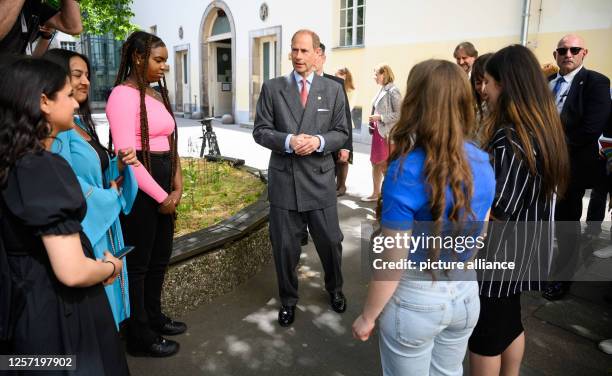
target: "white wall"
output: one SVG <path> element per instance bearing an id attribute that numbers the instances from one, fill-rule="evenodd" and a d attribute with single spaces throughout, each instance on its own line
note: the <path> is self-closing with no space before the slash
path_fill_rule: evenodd
<path id="1" fill-rule="evenodd" d="M 472 40 L 481 44 L 482 52 L 491 51 L 509 43 L 518 43 L 521 34 L 523 0 L 474 0 L 461 2 L 454 0 L 366 0 L 364 54 L 368 50 L 387 59 L 399 53 L 416 58 L 437 57 L 451 59 L 453 46 L 461 40 Z M 288 59 L 291 35 L 299 28 L 308 28 L 316 31 L 329 48 L 328 61 L 331 67 L 339 63 L 356 65 L 363 64 L 366 59 L 342 50 L 332 50 L 338 45 L 339 0 L 311 0 L 307 2 L 294 0 L 225 0 L 234 20 L 236 37 L 234 41 L 236 50 L 235 81 L 233 85 L 236 95 L 234 114 L 237 122 L 247 122 L 249 112 L 249 31 L 282 25 L 281 56 L 281 74 L 288 73 L 292 67 Z M 536 53 L 549 60 L 558 33 L 594 31 L 586 36 L 595 43 L 588 61 L 605 73 L 610 67 L 610 49 L 601 46 L 612 37 L 612 0 L 531 0 L 531 14 L 529 40 Z M 168 46 L 171 70 L 168 76 L 168 84 L 173 98 L 174 86 L 174 46 L 190 45 L 190 71 L 191 101 L 195 93 L 201 102 L 201 30 L 204 11 L 211 2 L 194 0 L 135 0 L 133 7 L 135 17 L 133 21 L 147 31 L 153 25 L 157 25 L 157 33 Z M 259 7 L 264 1 L 269 5 L 269 15 L 266 21 L 259 20 Z M 376 58 L 371 58 L 368 63 L 367 81 Z M 178 36 L 179 25 L 183 27 L 184 37 L 181 41 Z"/>
<path id="2" fill-rule="evenodd" d="M 269 15 L 266 21 L 259 20 L 259 8 L 262 2 L 249 0 L 226 0 L 225 4 L 229 7 L 236 29 L 236 37 L 234 41 L 236 50 L 236 80 L 233 84 L 236 91 L 236 106 L 235 110 L 236 122 L 248 122 L 249 104 L 249 32 L 282 24 L 281 57 L 281 74 L 289 73 L 291 67 L 287 57 L 290 51 L 290 39 L 294 31 L 303 28 L 313 29 L 320 34 L 322 40 L 331 45 L 332 12 L 330 0 L 309 0 L 307 7 L 314 11 L 302 12 L 292 16 L 299 8 L 303 8 L 303 2 L 280 0 L 266 0 L 269 10 Z M 168 1 L 160 0 L 135 0 L 133 8 L 135 16 L 133 21 L 147 32 L 152 25 L 157 25 L 157 35 L 163 39 L 168 48 L 171 71 L 167 78 L 169 89 L 173 95 L 174 87 L 174 46 L 190 44 L 190 71 L 191 97 L 196 94 L 200 102 L 201 65 L 200 61 L 201 51 L 201 28 L 204 12 L 211 2 L 191 0 L 177 0 L 168 5 Z M 178 36 L 179 25 L 183 27 L 184 35 L 182 41 Z"/>

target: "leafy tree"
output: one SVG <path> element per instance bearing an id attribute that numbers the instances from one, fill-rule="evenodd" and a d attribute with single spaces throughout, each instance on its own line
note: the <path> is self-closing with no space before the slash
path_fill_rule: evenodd
<path id="1" fill-rule="evenodd" d="M 125 39 L 127 35 L 138 28 L 137 26 L 130 21 L 134 14 L 130 8 L 134 0 L 81 0 L 80 3 L 84 32 L 93 35 L 101 35 L 109 33 L 113 34 L 116 39 Z"/>

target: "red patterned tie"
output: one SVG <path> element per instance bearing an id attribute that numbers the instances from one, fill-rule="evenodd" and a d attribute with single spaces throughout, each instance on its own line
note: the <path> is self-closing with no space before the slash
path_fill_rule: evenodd
<path id="1" fill-rule="evenodd" d="M 302 87 L 300 95 L 301 102 L 304 108 L 306 106 L 308 94 L 307 87 L 306 88 L 307 82 L 305 78 L 302 78 Z"/>

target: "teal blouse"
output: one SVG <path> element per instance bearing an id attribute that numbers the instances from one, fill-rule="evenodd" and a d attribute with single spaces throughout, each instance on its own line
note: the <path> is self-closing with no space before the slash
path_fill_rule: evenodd
<path id="1" fill-rule="evenodd" d="M 81 223 L 84 232 L 92 244 L 96 258 L 102 259 L 106 250 L 114 254 L 124 247 L 123 237 L 119 220 L 120 213 L 128 214 L 136 197 L 138 186 L 131 167 L 127 165 L 122 174 L 118 170 L 117 157 L 109 158 L 108 168 L 103 172 L 101 168 L 100 156 L 95 150 L 76 130 L 74 129 L 58 134 L 52 146 L 52 151 L 63 157 L 70 165 L 74 171 L 81 186 L 87 205 L 87 214 Z M 128 288 L 127 265 L 124 257 L 123 262 L 124 267 L 122 273 L 112 285 L 104 286 L 113 314 L 117 326 L 130 315 Z M 109 181 L 117 179 L 121 174 L 124 179 L 119 192 L 109 186 Z M 75 117 L 75 123 L 79 126 L 83 127 L 81 120 Z"/>

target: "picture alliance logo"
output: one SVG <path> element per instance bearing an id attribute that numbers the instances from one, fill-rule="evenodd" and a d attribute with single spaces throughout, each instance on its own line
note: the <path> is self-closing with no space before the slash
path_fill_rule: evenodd
<path id="1" fill-rule="evenodd" d="M 381 259 L 375 259 L 372 263 L 374 270 L 410 270 L 429 271 L 440 270 L 447 271 L 454 270 L 458 271 L 499 270 L 515 270 L 515 262 L 501 261 L 488 261 L 480 258 L 469 261 L 449 261 L 437 260 L 415 261 L 404 258 L 404 259 L 392 261 L 385 261 Z"/>

